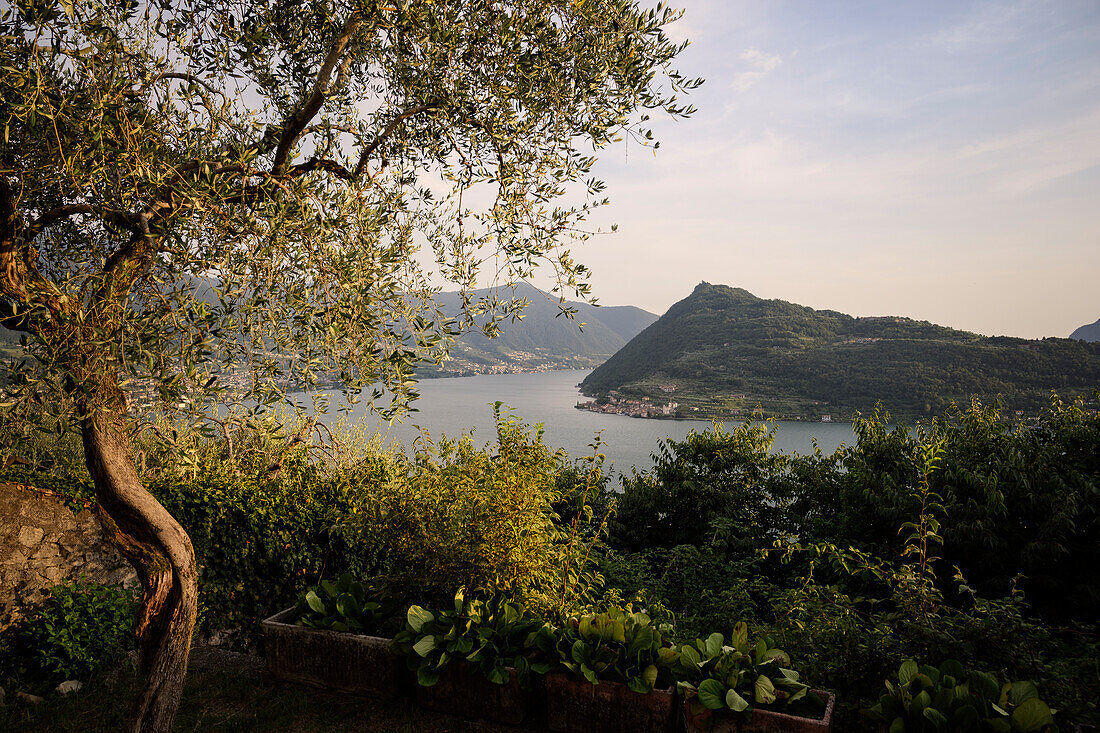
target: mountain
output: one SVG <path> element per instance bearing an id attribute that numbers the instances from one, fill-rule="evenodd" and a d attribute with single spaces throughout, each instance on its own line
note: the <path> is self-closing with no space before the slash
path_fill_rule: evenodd
<path id="1" fill-rule="evenodd" d="M 581 302 L 566 302 L 577 311 L 572 320 L 561 315 L 557 302 L 532 286 L 521 283 L 514 289 L 514 295 L 530 301 L 521 320 L 501 322 L 499 335 L 491 339 L 476 331 L 463 335 L 455 345 L 447 362 L 440 368 L 422 370 L 419 376 L 428 377 L 488 373 L 590 368 L 600 364 L 658 318 L 655 314 L 633 306 L 598 306 Z M 0 327 L 0 360 L 22 357 L 18 333 Z M 461 295 L 455 291 L 435 296 L 445 314 L 457 315 L 461 308 Z M 196 280 L 192 285 L 197 298 L 212 305 L 216 302 L 212 282 Z M 489 289 L 470 291 L 475 300 L 490 293 Z M 498 288 L 499 298 L 512 297 L 513 291 Z"/>
<path id="2" fill-rule="evenodd" d="M 1100 318 L 1097 321 L 1091 324 L 1081 326 L 1072 333 L 1069 338 L 1092 342 L 1096 342 L 1100 341 Z"/>
<path id="3" fill-rule="evenodd" d="M 846 418 L 856 411 L 869 414 L 879 402 L 895 418 L 908 420 L 945 411 L 953 401 L 969 406 L 972 395 L 987 403 L 1001 395 L 1006 409 L 1033 411 L 1049 401 L 1052 389 L 1065 399 L 1100 387 L 1100 345 L 1066 339 L 1029 340 L 1005 337 L 988 337 L 901 317 L 855 317 L 830 310 L 817 310 L 779 300 L 763 300 L 742 289 L 703 283 L 583 380 L 581 391 L 603 403 L 610 392 L 613 403 L 647 399 L 650 404 L 679 403 L 668 411 L 681 416 L 743 417 L 755 414 L 817 420 L 826 415 Z M 607 409 L 630 412 L 613 404 Z"/>
<path id="4" fill-rule="evenodd" d="M 558 368 L 588 368 L 598 365 L 621 348 L 644 328 L 657 320 L 657 316 L 634 306 L 600 306 L 579 302 L 566 302 L 577 311 L 572 320 L 561 315 L 558 303 L 530 285 L 520 284 L 514 289 L 514 297 L 526 298 L 531 303 L 524 309 L 522 320 L 500 322 L 500 333 L 491 339 L 478 331 L 464 334 L 454 346 L 446 363 L 439 369 L 425 370 L 422 376 L 446 376 L 461 374 L 544 370 Z M 447 315 L 458 314 L 462 297 L 456 292 L 440 293 L 435 299 Z M 487 288 L 470 293 L 475 299 L 491 292 Z M 513 291 L 499 290 L 500 298 L 512 297 Z"/>

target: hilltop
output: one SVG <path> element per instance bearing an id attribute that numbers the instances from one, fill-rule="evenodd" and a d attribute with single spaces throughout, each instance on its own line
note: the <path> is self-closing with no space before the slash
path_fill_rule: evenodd
<path id="1" fill-rule="evenodd" d="M 878 402 L 896 418 L 908 420 L 944 412 L 953 401 L 969 406 L 972 396 L 987 402 L 1002 396 L 1006 408 L 1033 411 L 1048 403 L 1052 389 L 1064 398 L 1088 393 L 1100 386 L 1100 344 L 1064 339 L 1030 340 L 1006 337 L 989 337 L 898 316 L 856 317 L 830 310 L 819 310 L 779 300 L 763 300 L 743 289 L 703 283 L 583 380 L 581 391 L 592 397 L 606 396 L 614 389 L 616 399 L 648 400 L 652 403 L 678 403 L 672 412 L 680 416 L 744 417 L 755 414 L 806 419 L 846 419 L 854 412 L 870 413 Z"/>
<path id="2" fill-rule="evenodd" d="M 577 310 L 572 320 L 562 315 L 558 302 L 530 285 L 518 284 L 513 295 L 529 301 L 521 320 L 500 323 L 500 333 L 491 340 L 478 330 L 464 334 L 453 347 L 447 360 L 440 368 L 424 370 L 420 376 L 448 376 L 468 374 L 591 368 L 600 364 L 659 317 L 635 306 L 596 306 L 588 303 L 567 301 L 566 306 Z M 446 314 L 453 315 L 460 311 L 461 297 L 456 291 L 436 295 L 436 300 Z M 485 296 L 490 290 L 484 289 L 470 292 L 473 299 Z M 500 291 L 500 297 L 510 297 L 513 291 Z"/>
<path id="3" fill-rule="evenodd" d="M 1084 325 L 1078 328 L 1068 338 L 1094 342 L 1100 341 L 1100 319 L 1091 324 Z"/>

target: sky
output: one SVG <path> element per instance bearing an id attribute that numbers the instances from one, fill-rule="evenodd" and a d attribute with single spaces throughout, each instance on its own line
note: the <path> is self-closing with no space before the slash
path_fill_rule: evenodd
<path id="1" fill-rule="evenodd" d="M 611 201 L 590 222 L 604 232 L 615 222 L 619 231 L 596 236 L 574 253 L 593 270 L 593 293 L 606 305 L 633 304 L 660 315 L 703 280 L 744 288 L 757 295 L 860 315 L 901 315 L 989 335 L 1060 338 L 1100 317 L 1100 3 L 1096 0 L 1030 0 L 1022 2 L 903 2 L 680 0 L 686 13 L 670 34 L 692 42 L 676 64 L 686 74 L 707 79 L 689 98 L 699 111 L 689 120 L 661 120 L 654 129 L 662 144 L 656 152 L 630 142 L 603 149 L 597 172 L 607 183 Z"/>

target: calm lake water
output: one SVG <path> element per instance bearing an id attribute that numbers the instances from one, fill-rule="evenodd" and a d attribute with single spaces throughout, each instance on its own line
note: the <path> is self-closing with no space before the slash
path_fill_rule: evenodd
<path id="1" fill-rule="evenodd" d="M 362 419 L 375 426 L 386 442 L 408 446 L 423 431 L 436 438 L 441 434 L 456 436 L 472 430 L 475 440 L 483 444 L 495 439 L 491 405 L 499 399 L 528 424 L 542 423 L 545 428 L 545 442 L 552 447 L 564 449 L 574 456 L 590 455 L 592 443 L 597 432 L 602 431 L 603 452 L 616 471 L 628 473 L 632 465 L 641 470 L 652 466 L 651 456 L 662 438 L 683 439 L 690 430 L 706 429 L 710 422 L 643 419 L 578 410 L 573 406 L 582 398 L 576 386 L 588 373 L 588 369 L 525 374 L 485 375 L 468 377 L 424 380 L 420 384 L 421 398 L 414 404 L 418 411 L 406 417 L 403 423 L 388 424 L 368 415 L 363 404 L 356 405 L 348 415 L 350 420 Z M 845 423 L 778 422 L 773 451 L 811 453 L 815 437 L 822 451 L 830 453 L 843 443 L 854 444 L 854 434 L 850 425 Z M 336 410 L 341 393 L 333 391 L 330 412 L 321 419 L 331 425 L 341 417 Z"/>

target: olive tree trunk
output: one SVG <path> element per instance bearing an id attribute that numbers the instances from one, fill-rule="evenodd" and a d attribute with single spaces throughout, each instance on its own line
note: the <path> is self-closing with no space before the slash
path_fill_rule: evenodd
<path id="1" fill-rule="evenodd" d="M 133 279 L 148 265 L 149 232 L 142 230 L 109 260 L 109 274 L 90 309 L 79 313 L 81 297 L 67 297 L 39 271 L 35 252 L 16 205 L 16 194 L 6 175 L 0 175 L 0 327 L 38 335 L 62 362 L 65 385 L 79 412 L 86 466 L 94 482 L 98 503 L 98 514 L 107 536 L 113 539 L 138 572 L 145 593 L 135 628 L 146 680 L 132 714 L 129 730 L 143 733 L 168 732 L 179 705 L 197 610 L 197 572 L 193 546 L 183 527 L 144 488 L 133 459 L 127 421 L 127 403 L 99 330 L 109 325 Z M 67 216 L 68 209 L 61 207 L 57 216 Z"/>
<path id="2" fill-rule="evenodd" d="M 125 399 L 116 384 L 103 386 L 110 398 L 98 401 L 96 406 L 81 404 L 81 430 L 86 464 L 94 482 L 100 520 L 106 532 L 136 569 L 144 589 L 135 630 L 141 655 L 141 669 L 147 680 L 133 708 L 128 729 L 136 733 L 159 733 L 169 731 L 180 702 L 197 610 L 197 572 L 193 546 L 184 529 L 144 487 L 134 462 L 125 417 Z"/>

